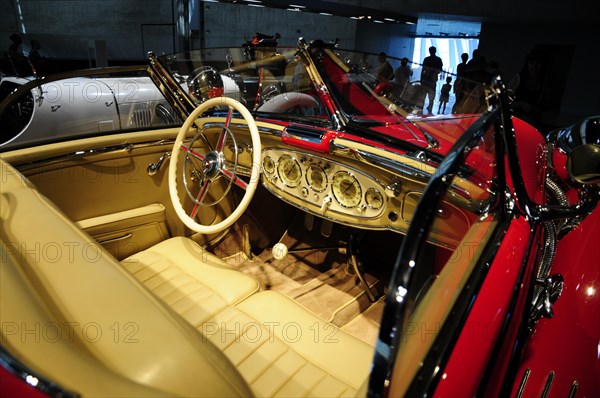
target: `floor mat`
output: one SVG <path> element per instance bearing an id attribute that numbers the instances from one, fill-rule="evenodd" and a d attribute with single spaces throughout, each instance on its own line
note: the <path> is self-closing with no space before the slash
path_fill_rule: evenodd
<path id="1" fill-rule="evenodd" d="M 248 249 L 244 250 L 244 230 L 236 226 L 224 242 L 214 249 L 215 253 L 224 259 L 229 264 L 243 272 L 251 275 L 257 279 L 262 290 L 275 290 L 284 293 L 323 319 L 332 323 L 370 344 L 374 344 L 379 326 L 379 319 L 371 314 L 375 312 L 356 276 L 348 265 L 349 256 L 336 250 L 323 250 L 315 249 L 290 253 L 283 259 L 277 261 L 268 248 L 257 254 L 251 254 Z M 307 248 L 318 248 L 336 246 L 343 237 L 333 233 L 330 238 L 323 237 L 316 231 L 306 230 L 304 221 L 300 219 L 294 221 L 286 233 L 280 240 L 291 250 Z M 375 289 L 381 289 L 377 279 L 373 275 L 365 274 L 365 278 L 370 286 Z M 367 315 L 360 315 L 367 310 Z"/>
<path id="2" fill-rule="evenodd" d="M 384 305 L 383 298 L 374 303 L 365 311 L 361 313 L 346 324 L 341 329 L 372 345 L 375 345 L 378 335 L 381 316 L 383 312 Z"/>

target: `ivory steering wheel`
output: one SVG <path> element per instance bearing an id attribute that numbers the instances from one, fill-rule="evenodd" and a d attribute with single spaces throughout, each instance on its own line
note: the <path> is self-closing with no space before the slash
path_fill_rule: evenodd
<path id="1" fill-rule="evenodd" d="M 168 180 L 170 197 L 176 213 L 184 224 L 193 231 L 205 234 L 217 233 L 231 226 L 243 213 L 247 208 L 258 185 L 260 173 L 261 142 L 256 124 L 252 116 L 245 106 L 232 98 L 224 97 L 218 97 L 206 101 L 199 105 L 187 118 L 180 129 L 173 147 L 169 165 Z M 201 130 L 187 145 L 184 141 L 193 123 L 206 111 L 217 106 L 221 108 L 227 106 L 227 114 L 214 149 L 206 140 L 210 150 L 205 154 L 201 153 L 194 149 L 193 145 L 198 137 L 205 138 Z M 252 156 L 251 175 L 248 183 L 236 176 L 238 147 L 230 128 L 232 117 L 235 110 L 244 118 L 251 136 L 252 144 Z M 210 225 L 204 225 L 194 220 L 200 207 L 216 205 L 227 193 L 233 183 L 245 191 L 244 195 L 236 208 L 228 217 L 216 224 Z M 179 198 L 177 180 L 179 158 L 181 153 L 185 153 L 184 166 L 180 175 L 183 180 L 188 195 L 194 203 L 193 209 L 189 215 L 185 211 Z M 227 188 L 220 198 L 211 202 L 207 201 L 210 187 L 213 182 L 222 178 L 229 180 Z M 233 142 L 234 161 L 232 167 L 226 165 L 224 153 L 225 144 L 229 136 Z M 192 179 L 187 175 L 186 164 L 189 164 L 193 175 Z"/>

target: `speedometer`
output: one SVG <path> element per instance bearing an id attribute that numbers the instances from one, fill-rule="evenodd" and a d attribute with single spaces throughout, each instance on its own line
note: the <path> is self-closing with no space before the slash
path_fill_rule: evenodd
<path id="1" fill-rule="evenodd" d="M 277 167 L 277 171 L 280 179 L 285 185 L 292 188 L 296 187 L 300 184 L 302 175 L 302 171 L 299 164 L 292 156 L 288 155 L 282 155 L 279 159 Z"/>
<path id="2" fill-rule="evenodd" d="M 332 191 L 334 196 L 339 203 L 341 205 L 348 208 L 352 208 L 360 204 L 362 197 L 362 190 L 359 181 L 351 174 L 345 171 L 339 171 L 334 176 L 332 182 Z"/>
<path id="3" fill-rule="evenodd" d="M 313 164 L 308 169 L 306 174 L 306 178 L 307 182 L 312 189 L 317 192 L 321 192 L 325 190 L 327 186 L 327 176 L 323 168 L 317 165 Z"/>

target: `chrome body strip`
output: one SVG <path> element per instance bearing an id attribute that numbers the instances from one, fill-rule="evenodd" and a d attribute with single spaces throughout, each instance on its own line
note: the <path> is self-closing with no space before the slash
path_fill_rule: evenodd
<path id="1" fill-rule="evenodd" d="M 547 398 L 550 392 L 550 390 L 552 386 L 555 375 L 554 371 L 551 371 L 548 375 L 543 391 L 540 397 L 543 398 Z"/>
<path id="2" fill-rule="evenodd" d="M 531 369 L 527 368 L 525 372 L 522 379 L 517 392 L 516 397 L 517 398 L 522 398 L 523 396 L 524 391 L 530 375 L 531 373 Z"/>
<path id="3" fill-rule="evenodd" d="M 572 384 L 569 393 L 568 398 L 574 398 L 576 395 L 579 385 L 579 384 L 577 380 L 574 380 Z"/>

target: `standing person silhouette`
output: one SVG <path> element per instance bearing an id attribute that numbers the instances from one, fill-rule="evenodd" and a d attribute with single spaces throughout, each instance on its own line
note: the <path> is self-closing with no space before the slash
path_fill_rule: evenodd
<path id="1" fill-rule="evenodd" d="M 412 77 L 413 73 L 412 69 L 408 65 L 408 58 L 405 57 L 401 59 L 401 63 L 399 67 L 394 71 L 394 81 L 402 90 L 405 85 L 409 82 L 411 77 Z"/>
<path id="2" fill-rule="evenodd" d="M 452 110 L 452 113 L 460 112 L 462 102 L 465 96 L 466 86 L 466 82 L 464 81 L 466 74 L 467 62 L 469 57 L 468 53 L 462 53 L 461 58 L 462 62 L 457 65 L 456 72 L 457 77 L 454 86 L 455 99 L 455 103 Z"/>
<path id="3" fill-rule="evenodd" d="M 17 33 L 15 33 L 11 35 L 10 34 L 9 38 L 12 42 L 9 47 L 8 51 L 8 55 L 12 57 L 15 56 L 22 55 L 21 48 L 22 40 L 21 36 Z"/>
<path id="4" fill-rule="evenodd" d="M 443 65 L 441 58 L 436 55 L 437 50 L 435 46 L 431 46 L 429 49 L 429 56 L 425 57 L 423 63 L 423 69 L 421 75 L 421 83 L 425 92 L 425 95 L 423 99 L 423 109 L 425 109 L 425 102 L 428 97 L 429 99 L 427 110 L 432 114 L 433 104 L 436 93 L 436 85 L 439 73 L 442 71 Z"/>
<path id="5" fill-rule="evenodd" d="M 15 33 L 9 36 L 9 38 L 12 42 L 9 47 L 8 51 L 6 53 L 7 61 L 12 73 L 16 76 L 26 76 L 31 75 L 31 70 L 30 66 L 29 61 L 25 55 L 23 54 L 21 46 L 23 42 L 22 38 L 18 33 Z"/>
<path id="6" fill-rule="evenodd" d="M 359 67 L 360 71 L 368 73 L 371 71 L 371 63 L 369 59 L 369 55 L 365 53 L 359 62 Z"/>
<path id="7" fill-rule="evenodd" d="M 387 54 L 385 52 L 381 52 L 378 57 L 379 63 L 380 63 L 376 71 L 376 78 L 378 82 L 388 81 L 388 80 L 392 79 L 394 74 L 394 70 L 387 58 Z"/>
<path id="8" fill-rule="evenodd" d="M 527 54 L 525 61 L 521 70 L 517 76 L 517 83 L 514 92 L 514 99 L 512 106 L 515 114 L 520 117 L 530 122 L 536 126 L 541 125 L 545 92 L 549 85 L 546 81 L 547 62 L 545 54 L 538 50 L 534 49 Z"/>
<path id="9" fill-rule="evenodd" d="M 45 62 L 45 57 L 41 54 L 40 50 L 41 48 L 41 44 L 39 40 L 33 39 L 31 41 L 31 49 L 28 56 L 30 62 L 33 68 L 35 73 L 39 76 L 43 76 L 43 65 Z"/>
<path id="10" fill-rule="evenodd" d="M 451 83 L 452 79 L 450 76 L 446 77 L 446 83 L 442 86 L 440 96 L 440 103 L 438 109 L 438 115 L 443 105 L 443 109 L 441 113 L 445 113 L 447 103 L 449 99 L 450 92 L 453 86 L 449 83 Z"/>

